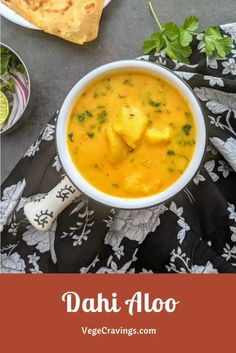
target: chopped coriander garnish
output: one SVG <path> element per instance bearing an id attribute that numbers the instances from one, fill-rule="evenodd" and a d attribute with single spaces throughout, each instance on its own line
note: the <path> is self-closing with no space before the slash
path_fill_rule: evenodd
<path id="1" fill-rule="evenodd" d="M 115 183 L 111 185 L 115 188 L 119 188 L 119 185 Z"/>
<path id="2" fill-rule="evenodd" d="M 91 140 L 94 136 L 94 133 L 92 132 L 88 132 L 87 135 Z"/>
<path id="3" fill-rule="evenodd" d="M 148 102 L 149 105 L 154 107 L 158 107 L 162 104 L 159 102 L 157 102 L 150 99 Z"/>
<path id="4" fill-rule="evenodd" d="M 188 136 L 190 133 L 190 131 L 192 127 L 190 124 L 187 124 L 182 127 L 182 132 L 183 130 L 184 134 Z"/>
<path id="5" fill-rule="evenodd" d="M 93 116 L 91 112 L 87 110 L 81 114 L 79 114 L 77 115 L 77 119 L 81 122 L 83 122 L 85 119 Z"/>
<path id="6" fill-rule="evenodd" d="M 131 87 L 133 86 L 130 80 L 129 79 L 126 79 L 126 81 L 125 79 L 123 83 L 125 83 L 123 84 Z"/>
<path id="7" fill-rule="evenodd" d="M 178 143 L 179 145 L 184 146 L 191 146 L 195 144 L 196 143 L 195 140 L 189 140 L 191 141 L 187 140 L 179 140 Z"/>
<path id="8" fill-rule="evenodd" d="M 78 120 L 81 122 L 83 122 L 85 120 L 86 116 L 83 114 L 81 114 L 77 116 Z"/>
<path id="9" fill-rule="evenodd" d="M 85 112 L 88 117 L 92 117 L 93 116 L 91 112 L 87 110 L 86 112 Z"/>
<path id="10" fill-rule="evenodd" d="M 102 105 L 98 105 L 97 108 L 98 109 L 104 109 L 106 107 Z"/>
<path id="11" fill-rule="evenodd" d="M 191 118 L 191 113 L 187 112 L 183 113 L 185 114 L 185 116 L 187 119 Z"/>
<path id="12" fill-rule="evenodd" d="M 106 121 L 107 113 L 104 109 L 103 111 L 98 114 L 98 118 L 97 118 L 99 123 L 101 124 L 105 122 Z"/>
<path id="13" fill-rule="evenodd" d="M 68 139 L 69 137 L 70 142 L 74 142 L 74 134 L 72 132 L 68 134 Z"/>
<path id="14" fill-rule="evenodd" d="M 176 153 L 172 150 L 168 150 L 167 153 L 167 155 L 172 156 L 174 156 Z"/>

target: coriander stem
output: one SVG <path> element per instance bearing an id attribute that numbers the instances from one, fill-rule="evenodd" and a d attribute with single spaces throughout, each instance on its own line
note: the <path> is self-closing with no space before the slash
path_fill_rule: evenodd
<path id="1" fill-rule="evenodd" d="M 151 1 L 149 1 L 149 6 L 152 14 L 157 24 L 161 31 L 163 30 L 161 29 L 163 29 L 159 20 L 152 5 Z"/>

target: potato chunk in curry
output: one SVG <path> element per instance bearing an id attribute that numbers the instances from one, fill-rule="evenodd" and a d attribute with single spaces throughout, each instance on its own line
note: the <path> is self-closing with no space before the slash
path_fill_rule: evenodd
<path id="1" fill-rule="evenodd" d="M 170 129 L 168 126 L 166 129 L 160 130 L 153 128 L 147 129 L 145 133 L 145 135 L 149 143 L 154 144 L 160 144 L 167 143 L 169 142 L 171 137 Z"/>
<path id="2" fill-rule="evenodd" d="M 122 139 L 114 130 L 111 126 L 107 126 L 106 129 L 106 136 L 108 141 L 109 149 L 108 157 L 112 164 L 113 163 L 117 163 L 121 161 L 122 161 L 126 154 L 128 149 L 128 147 Z"/>
<path id="3" fill-rule="evenodd" d="M 113 127 L 116 132 L 120 135 L 127 144 L 127 145 L 133 149 L 135 148 L 137 143 L 140 139 L 147 125 L 147 118 L 145 114 L 139 109 L 135 107 L 122 107 L 119 113 L 114 122 Z"/>
<path id="4" fill-rule="evenodd" d="M 196 137 L 196 129 L 194 116 L 188 103 L 178 90 L 160 77 L 142 72 L 130 72 L 124 71 L 104 76 L 87 87 L 78 97 L 70 115 L 67 130 L 67 140 L 69 152 L 73 163 L 81 174 L 92 186 L 109 195 L 124 198 L 137 198 L 150 196 L 163 191 L 176 182 L 183 174 L 191 161 L 195 149 Z"/>

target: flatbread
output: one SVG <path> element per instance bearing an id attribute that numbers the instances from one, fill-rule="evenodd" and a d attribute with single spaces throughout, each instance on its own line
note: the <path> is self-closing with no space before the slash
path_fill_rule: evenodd
<path id="1" fill-rule="evenodd" d="M 97 38 L 99 27 L 99 23 L 104 5 L 104 0 L 2 0 L 6 5 L 30 22 L 46 32 L 58 36 L 67 40 L 78 44 L 82 44 L 86 42 L 91 41 Z"/>

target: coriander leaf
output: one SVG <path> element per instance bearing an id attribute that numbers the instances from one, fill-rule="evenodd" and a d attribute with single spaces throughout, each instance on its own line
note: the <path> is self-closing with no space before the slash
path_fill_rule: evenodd
<path id="1" fill-rule="evenodd" d="M 129 79 L 125 79 L 127 80 L 124 80 L 123 84 L 128 86 L 132 87 L 133 85 Z"/>
<path id="2" fill-rule="evenodd" d="M 193 32 L 197 30 L 199 26 L 199 19 L 195 16 L 188 16 L 190 17 L 186 18 L 183 26 L 184 29 L 190 32 Z"/>
<path id="3" fill-rule="evenodd" d="M 204 40 L 205 48 L 206 55 L 210 57 L 211 56 L 213 55 L 216 48 L 215 45 L 215 41 L 220 39 L 222 38 L 220 33 L 219 28 L 215 27 L 210 27 L 205 31 L 203 39 Z"/>
<path id="4" fill-rule="evenodd" d="M 163 50 L 168 57 L 178 62 L 189 63 L 188 59 L 192 52 L 191 45 L 194 36 L 198 34 L 196 32 L 199 26 L 199 19 L 195 16 L 190 16 L 186 18 L 182 27 L 178 27 L 174 22 L 168 22 L 162 26 L 150 1 L 149 2 L 149 7 L 160 31 L 153 33 L 149 39 L 144 42 L 143 50 L 146 55 L 155 49 L 157 53 Z M 203 36 L 203 40 L 205 45 L 205 54 L 209 57 L 215 54 L 222 58 L 226 57 L 231 51 L 233 44 L 233 40 L 227 37 L 223 37 L 219 28 L 214 26 L 207 28 Z"/>
<path id="5" fill-rule="evenodd" d="M 186 18 L 183 26 L 179 30 L 179 37 L 181 45 L 185 47 L 186 46 L 187 46 L 191 43 L 193 39 L 193 35 L 196 35 L 195 31 L 196 31 L 199 25 L 199 21 L 197 17 L 193 16 L 189 16 L 191 17 Z"/>
<path id="6" fill-rule="evenodd" d="M 147 54 L 151 52 L 152 50 L 156 49 L 157 52 L 160 52 L 165 42 L 163 40 L 162 35 L 160 32 L 156 32 L 151 35 L 151 39 L 147 40 L 144 41 L 144 44 L 143 49 L 145 54 Z"/>
<path id="7" fill-rule="evenodd" d="M 171 41 L 172 41 L 178 38 L 179 34 L 178 26 L 174 23 L 173 22 L 169 22 L 165 24 L 163 28 L 163 34 Z"/>
<path id="8" fill-rule="evenodd" d="M 204 36 L 209 37 L 207 38 L 214 40 L 223 38 L 222 37 L 222 36 L 220 32 L 219 27 L 213 26 L 212 27 L 208 27 L 205 31 L 205 32 Z"/>
<path id="9" fill-rule="evenodd" d="M 167 153 L 167 155 L 172 156 L 174 156 L 176 153 L 172 150 L 168 150 Z"/>
<path id="10" fill-rule="evenodd" d="M 157 48 L 157 41 L 155 40 L 145 40 L 144 43 L 143 48 L 144 54 L 148 54 L 152 51 Z"/>
<path id="11" fill-rule="evenodd" d="M 229 55 L 232 49 L 232 41 L 229 37 L 225 37 L 219 40 L 215 43 L 216 49 L 217 52 L 220 57 L 224 58 Z"/>
<path id="12" fill-rule="evenodd" d="M 191 34 L 187 31 L 182 28 L 180 28 L 179 31 L 179 38 L 180 42 L 183 47 L 187 46 L 192 42 L 193 38 L 192 34 Z"/>
<path id="13" fill-rule="evenodd" d="M 79 121 L 82 122 L 86 119 L 91 117 L 93 116 L 91 112 L 86 110 L 86 111 L 81 114 L 79 114 L 76 116 Z"/>
<path id="14" fill-rule="evenodd" d="M 85 111 L 87 112 L 85 112 L 88 117 L 92 117 L 93 116 L 91 112 L 87 110 Z"/>
<path id="15" fill-rule="evenodd" d="M 159 102 L 157 102 L 150 99 L 148 102 L 149 105 L 153 107 L 158 107 L 162 104 Z"/>
<path id="16" fill-rule="evenodd" d="M 206 55 L 210 57 L 214 54 L 216 54 L 223 58 L 227 56 L 231 52 L 232 46 L 232 41 L 231 39 L 227 37 L 223 37 L 220 31 L 219 27 L 208 27 L 205 32 L 203 38 L 205 45 L 205 49 Z"/>
<path id="17" fill-rule="evenodd" d="M 153 34 L 152 32 L 151 39 L 153 40 L 160 41 L 161 43 L 162 39 L 161 36 L 162 38 L 162 33 L 160 32 L 154 32 Z"/>
<path id="18" fill-rule="evenodd" d="M 188 57 L 191 55 L 192 51 L 191 47 L 189 46 L 183 47 L 178 39 L 174 40 L 176 41 L 170 42 L 169 42 L 165 51 L 165 52 L 171 59 L 184 63 L 189 63 Z"/>
<path id="19" fill-rule="evenodd" d="M 81 122 L 83 122 L 84 121 L 86 117 L 84 113 L 82 114 L 77 115 L 78 120 Z"/>
<path id="20" fill-rule="evenodd" d="M 91 140 L 94 136 L 94 133 L 92 132 L 88 132 L 87 135 Z"/>
<path id="21" fill-rule="evenodd" d="M 190 131 L 192 127 L 190 124 L 187 124 L 183 126 L 182 129 L 185 135 L 189 135 L 190 133 Z"/>
<path id="22" fill-rule="evenodd" d="M 106 121 L 107 113 L 104 109 L 103 111 L 98 114 L 98 118 L 97 118 L 99 123 L 101 124 L 105 122 Z"/>
<path id="23" fill-rule="evenodd" d="M 208 57 L 211 57 L 213 55 L 215 48 L 214 42 L 206 37 L 204 38 L 205 48 L 205 52 Z"/>
<path id="24" fill-rule="evenodd" d="M 74 134 L 72 132 L 68 134 L 68 139 L 69 137 L 70 142 L 74 142 Z"/>

